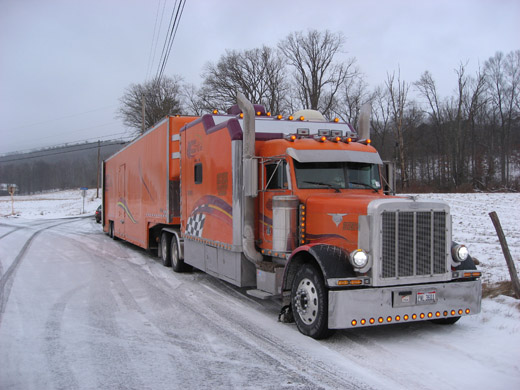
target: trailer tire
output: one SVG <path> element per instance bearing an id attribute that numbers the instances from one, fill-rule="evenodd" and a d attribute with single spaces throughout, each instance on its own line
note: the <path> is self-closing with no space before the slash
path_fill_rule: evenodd
<path id="1" fill-rule="evenodd" d="M 179 273 L 183 272 L 187 270 L 187 267 L 183 260 L 180 257 L 178 242 L 177 237 L 174 235 L 171 240 L 170 255 L 171 253 L 171 262 L 172 270 L 175 272 Z"/>
<path id="2" fill-rule="evenodd" d="M 109 237 L 115 240 L 117 239 L 115 235 L 114 223 L 113 221 L 109 221 Z"/>
<path id="3" fill-rule="evenodd" d="M 170 255 L 170 248 L 172 239 L 170 233 L 164 232 L 162 232 L 161 237 L 160 244 L 160 248 L 162 264 L 166 267 L 170 267 L 172 263 Z"/>
<path id="4" fill-rule="evenodd" d="M 328 294 L 321 274 L 312 264 L 305 264 L 297 271 L 292 285 L 291 294 L 291 302 L 292 312 L 299 331 L 303 334 L 316 339 L 322 339 L 331 335 L 332 331 L 328 329 Z"/>

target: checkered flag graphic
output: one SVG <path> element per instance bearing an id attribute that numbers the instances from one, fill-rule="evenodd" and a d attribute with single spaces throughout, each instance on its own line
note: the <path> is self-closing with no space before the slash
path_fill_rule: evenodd
<path id="1" fill-rule="evenodd" d="M 186 233 L 186 235 L 198 237 L 202 237 L 202 234 L 206 215 L 202 213 L 200 213 L 190 216 L 187 222 Z"/>

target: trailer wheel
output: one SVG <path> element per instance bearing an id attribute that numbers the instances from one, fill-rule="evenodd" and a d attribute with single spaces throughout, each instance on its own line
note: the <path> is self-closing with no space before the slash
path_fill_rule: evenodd
<path id="1" fill-rule="evenodd" d="M 167 267 L 171 266 L 170 248 L 170 244 L 172 240 L 170 234 L 166 232 L 162 232 L 161 237 L 160 244 L 160 248 L 162 263 L 165 267 Z"/>
<path id="2" fill-rule="evenodd" d="M 174 235 L 171 240 L 170 255 L 171 253 L 171 264 L 173 271 L 178 273 L 183 272 L 187 270 L 187 266 L 186 265 L 182 259 L 180 259 L 180 255 L 178 247 L 178 241 L 175 235 Z"/>
<path id="3" fill-rule="evenodd" d="M 305 264 L 298 270 L 293 283 L 291 293 L 291 305 L 295 321 L 300 332 L 315 339 L 322 339 L 327 337 L 332 333 L 328 328 L 328 304 L 327 293 L 321 273 L 313 266 L 309 264 Z"/>
<path id="4" fill-rule="evenodd" d="M 114 240 L 116 240 L 114 225 L 114 223 L 113 221 L 109 221 L 109 237 L 113 239 Z"/>
<path id="5" fill-rule="evenodd" d="M 431 322 L 441 325 L 451 325 L 457 322 L 461 317 L 459 316 L 455 317 L 453 317 L 437 319 L 431 320 Z"/>

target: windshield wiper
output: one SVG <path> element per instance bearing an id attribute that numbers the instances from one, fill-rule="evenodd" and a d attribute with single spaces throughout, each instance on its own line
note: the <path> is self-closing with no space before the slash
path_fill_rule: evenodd
<path id="1" fill-rule="evenodd" d="M 350 184 L 360 185 L 371 189 L 375 192 L 378 192 L 378 189 L 374 187 L 369 184 L 361 182 L 357 182 L 349 181 L 349 185 Z"/>
<path id="2" fill-rule="evenodd" d="M 334 192 L 340 193 L 340 191 L 338 187 L 336 187 L 329 183 L 320 182 L 308 181 L 302 181 L 305 183 L 316 185 L 326 186 L 327 187 L 336 191 Z"/>

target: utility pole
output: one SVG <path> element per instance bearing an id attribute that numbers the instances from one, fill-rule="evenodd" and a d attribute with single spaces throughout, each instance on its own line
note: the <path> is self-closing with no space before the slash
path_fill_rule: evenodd
<path id="1" fill-rule="evenodd" d="M 145 97 L 143 93 L 142 95 L 142 134 L 144 134 L 145 130 Z"/>
<path id="2" fill-rule="evenodd" d="M 97 166 L 97 186 L 96 199 L 99 199 L 99 195 L 100 179 L 100 140 L 98 140 L 98 147 Z"/>

